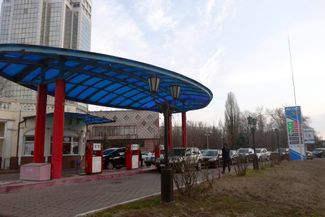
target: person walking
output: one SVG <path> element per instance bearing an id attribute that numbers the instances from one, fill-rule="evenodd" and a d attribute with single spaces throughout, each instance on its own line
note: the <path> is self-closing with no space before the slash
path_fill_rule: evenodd
<path id="1" fill-rule="evenodd" d="M 223 170 L 222 172 L 224 175 L 226 167 L 228 167 L 228 168 L 229 174 L 231 169 L 230 166 L 231 161 L 230 154 L 230 150 L 227 144 L 228 143 L 224 143 L 223 145 L 222 152 L 223 166 Z"/>

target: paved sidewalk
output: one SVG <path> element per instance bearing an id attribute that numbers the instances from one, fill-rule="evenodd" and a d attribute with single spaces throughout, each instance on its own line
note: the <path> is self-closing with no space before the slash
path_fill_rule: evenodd
<path id="1" fill-rule="evenodd" d="M 74 216 L 78 214 L 105 207 L 134 199 L 154 194 L 160 192 L 160 174 L 155 171 L 147 171 L 147 172 L 140 174 L 118 178 L 89 182 L 85 183 L 51 187 L 44 189 L 5 194 L 0 194 L 0 216 L 69 216 Z"/>

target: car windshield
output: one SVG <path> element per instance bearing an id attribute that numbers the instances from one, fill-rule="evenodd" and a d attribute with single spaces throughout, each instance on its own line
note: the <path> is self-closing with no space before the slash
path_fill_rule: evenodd
<path id="1" fill-rule="evenodd" d="M 239 151 L 237 152 L 242 153 L 248 153 L 250 151 L 247 149 L 239 149 Z"/>
<path id="2" fill-rule="evenodd" d="M 218 151 L 216 150 L 204 150 L 202 153 L 203 156 L 217 156 L 218 155 Z"/>
<path id="3" fill-rule="evenodd" d="M 256 149 L 256 153 L 261 153 L 261 149 Z"/>
<path id="4" fill-rule="evenodd" d="M 172 149 L 170 155 L 173 156 L 184 156 L 185 154 L 185 149 Z"/>
<path id="5" fill-rule="evenodd" d="M 118 149 L 114 148 L 112 149 L 108 149 L 104 150 L 103 155 L 108 155 L 117 150 Z"/>

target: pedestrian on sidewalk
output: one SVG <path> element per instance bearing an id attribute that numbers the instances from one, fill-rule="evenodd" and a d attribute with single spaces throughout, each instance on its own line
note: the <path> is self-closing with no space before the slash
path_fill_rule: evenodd
<path id="1" fill-rule="evenodd" d="M 230 167 L 231 159 L 230 154 L 230 150 L 227 144 L 228 143 L 224 143 L 223 145 L 222 152 L 223 166 L 223 170 L 222 172 L 224 175 L 226 167 L 228 167 L 228 168 L 229 174 L 231 169 Z"/>

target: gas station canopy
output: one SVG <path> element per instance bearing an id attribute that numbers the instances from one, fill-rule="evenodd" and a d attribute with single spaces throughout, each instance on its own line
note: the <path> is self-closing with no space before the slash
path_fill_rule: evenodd
<path id="1" fill-rule="evenodd" d="M 54 96 L 55 92 L 55 83 L 57 79 L 64 79 L 66 86 L 65 91 L 66 99 L 79 102 L 96 105 L 119 108 L 143 110 L 159 111 L 159 104 L 167 102 L 175 107 L 175 112 L 184 112 L 199 109 L 207 106 L 212 99 L 213 95 L 209 89 L 196 81 L 174 72 L 148 64 L 122 58 L 89 52 L 32 45 L 12 44 L 0 44 L 0 76 L 4 77 L 23 86 L 36 90 L 40 84 L 47 84 L 47 88 L 48 94 Z M 156 95 L 152 96 L 149 89 L 148 78 L 152 76 L 160 77 L 160 85 Z M 170 88 L 173 84 L 180 86 L 180 94 L 179 99 L 175 100 L 171 97 Z"/>
<path id="2" fill-rule="evenodd" d="M 114 120 L 105 118 L 106 117 L 100 117 L 88 114 L 78 113 L 69 112 L 65 112 L 64 115 L 66 119 L 73 119 L 78 120 L 83 122 L 87 125 L 91 125 L 100 124 L 116 122 Z M 49 113 L 48 112 L 47 117 L 53 117 L 54 113 Z M 33 118 L 37 117 L 35 116 L 27 116 L 29 117 L 24 117 L 24 119 Z"/>

